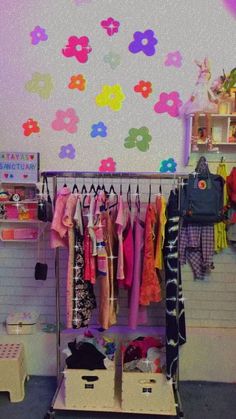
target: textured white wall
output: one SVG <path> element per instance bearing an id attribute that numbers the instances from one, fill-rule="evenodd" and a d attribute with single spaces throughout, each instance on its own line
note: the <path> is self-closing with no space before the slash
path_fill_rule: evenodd
<path id="1" fill-rule="evenodd" d="M 78 0 L 13 0 L 9 1 L 1 0 L 0 32 L 1 44 L 1 113 L 0 118 L 1 150 L 36 151 L 41 152 L 41 168 L 49 170 L 67 169 L 86 170 L 98 170 L 102 159 L 112 157 L 116 163 L 116 171 L 159 171 L 161 161 L 172 156 L 177 163 L 177 171 L 183 171 L 183 138 L 182 125 L 180 120 L 165 113 L 158 114 L 152 109 L 159 99 L 159 93 L 177 91 L 184 102 L 188 99 L 197 77 L 197 68 L 193 61 L 208 56 L 212 64 L 212 79 L 222 73 L 222 67 L 227 73 L 235 64 L 235 58 L 233 41 L 236 36 L 236 26 L 232 15 L 224 8 L 222 0 L 93 0 L 82 3 Z M 120 111 L 115 112 L 107 107 L 101 108 L 96 105 L 95 98 L 100 92 L 104 84 L 113 85 L 117 83 L 121 85 L 126 98 Z M 61 52 L 71 35 L 89 37 L 92 49 L 87 63 L 81 64 L 74 58 L 65 58 Z M 155 55 L 147 56 L 143 53 L 133 54 L 127 49 L 135 31 L 143 32 L 147 29 L 152 29 L 158 39 Z M 152 137 L 149 150 L 143 153 L 136 148 L 128 149 L 124 147 L 124 140 L 128 135 L 130 128 L 139 128 L 146 125 Z M 72 107 L 79 118 L 78 131 L 72 134 L 65 131 L 55 131 L 51 126 L 58 109 L 65 110 Z M 35 72 L 50 74 L 53 81 L 53 89 L 49 98 L 45 100 L 37 94 L 28 92 L 25 87 Z M 82 92 L 67 88 L 71 75 L 82 73 L 87 81 L 87 89 Z M 109 37 L 99 23 L 111 16 L 120 23 L 119 32 Z M 146 100 L 132 89 L 141 80 L 152 81 L 153 92 Z M 179 50 L 183 58 L 181 68 L 164 66 L 167 53 Z M 30 34 L 37 25 L 45 29 L 49 39 L 32 46 Z M 22 124 L 26 122 L 30 117 L 39 122 L 40 132 L 26 137 L 23 132 Z M 107 138 L 90 137 L 91 125 L 103 120 L 107 128 Z M 113 70 L 102 58 L 112 50 L 121 56 L 121 64 Z M 75 150 L 75 159 L 59 159 L 60 147 L 71 143 Z"/>

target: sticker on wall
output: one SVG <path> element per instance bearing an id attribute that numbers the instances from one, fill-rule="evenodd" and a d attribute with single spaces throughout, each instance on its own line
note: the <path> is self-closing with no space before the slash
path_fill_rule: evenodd
<path id="1" fill-rule="evenodd" d="M 180 52 L 178 51 L 174 51 L 176 52 L 169 52 L 166 57 L 165 60 L 164 65 L 167 66 L 173 66 L 179 68 L 182 66 L 182 62 L 183 58 Z"/>
<path id="2" fill-rule="evenodd" d="M 25 85 L 26 90 L 29 92 L 38 94 L 41 98 L 45 99 L 49 98 L 53 90 L 53 82 L 52 78 L 50 74 L 43 74 L 36 72 L 32 74 L 32 79 L 28 81 Z"/>
<path id="3" fill-rule="evenodd" d="M 59 157 L 62 159 L 68 158 L 70 159 L 74 159 L 76 154 L 75 149 L 72 144 L 67 144 L 69 145 L 63 145 L 60 150 Z"/>
<path id="4" fill-rule="evenodd" d="M 148 98 L 149 96 L 152 92 L 152 83 L 148 81 L 146 81 L 140 80 L 138 84 L 134 86 L 134 91 L 140 93 L 144 98 Z"/>
<path id="5" fill-rule="evenodd" d="M 92 138 L 98 137 L 98 136 L 102 137 L 106 137 L 107 135 L 107 128 L 105 124 L 101 121 L 96 124 L 93 124 L 91 128 L 91 132 L 90 134 Z"/>
<path id="6" fill-rule="evenodd" d="M 87 82 L 83 75 L 81 74 L 77 74 L 79 75 L 75 75 L 71 76 L 70 81 L 69 85 L 68 83 L 68 88 L 73 89 L 78 89 L 80 91 L 84 91 L 86 88 Z"/>
<path id="7" fill-rule="evenodd" d="M 89 44 L 89 39 L 87 36 L 83 36 L 79 38 L 76 36 L 72 36 L 68 38 L 68 43 L 64 49 L 62 49 L 62 53 L 65 57 L 69 58 L 74 57 L 81 63 L 86 63 L 88 60 L 88 54 L 91 53 L 92 49 L 90 45 Z"/>
<path id="8" fill-rule="evenodd" d="M 119 111 L 122 107 L 123 106 L 123 102 L 126 98 L 123 92 L 121 85 L 117 84 L 116 84 L 112 86 L 108 85 L 103 85 L 101 93 L 96 96 L 95 100 L 97 105 L 100 107 L 108 106 L 111 110 L 115 111 Z"/>
<path id="9" fill-rule="evenodd" d="M 69 108 L 65 111 L 61 110 L 57 110 L 56 115 L 56 119 L 52 121 L 51 125 L 54 130 L 59 131 L 65 130 L 69 133 L 73 133 L 77 132 L 77 124 L 79 121 L 79 119 L 74 109 L 73 108 Z"/>
<path id="10" fill-rule="evenodd" d="M 135 54 L 141 52 L 143 52 L 145 55 L 150 56 L 154 55 L 156 51 L 155 49 L 155 45 L 157 45 L 158 41 L 157 37 L 155 35 L 154 31 L 150 29 L 148 29 L 144 32 L 136 31 L 133 35 L 134 40 L 130 43 L 128 48 L 131 53 Z"/>
<path id="11" fill-rule="evenodd" d="M 33 45 L 37 45 L 38 44 L 42 41 L 47 41 L 48 37 L 48 36 L 45 29 L 39 26 L 36 26 L 30 34 L 31 38 L 31 42 Z"/>
<path id="12" fill-rule="evenodd" d="M 124 141 L 124 146 L 129 149 L 136 147 L 137 147 L 139 151 L 145 152 L 149 150 L 149 143 L 151 142 L 152 138 L 147 127 L 142 127 L 138 129 L 136 128 L 131 128 L 129 131 L 129 135 Z"/>
<path id="13" fill-rule="evenodd" d="M 234 0 L 223 0 L 223 3 L 227 10 L 236 18 L 236 1 Z"/>
<path id="14" fill-rule="evenodd" d="M 100 23 L 100 24 L 104 30 L 105 29 L 108 36 L 112 36 L 117 33 L 119 29 L 120 23 L 121 22 L 117 21 L 111 17 L 110 17 L 105 20 L 102 20 Z"/>
<path id="15" fill-rule="evenodd" d="M 176 170 L 177 164 L 173 158 L 169 158 L 166 160 L 164 160 L 161 162 L 159 171 L 162 173 L 169 172 L 173 173 L 177 171 Z"/>
<path id="16" fill-rule="evenodd" d="M 101 172 L 115 172 L 116 170 L 116 163 L 113 159 L 112 157 L 107 157 L 109 158 L 103 159 L 100 161 L 100 165 L 98 171 Z"/>
<path id="17" fill-rule="evenodd" d="M 113 70 L 116 69 L 119 65 L 121 61 L 121 56 L 118 54 L 112 51 L 111 51 L 106 55 L 105 55 L 103 59 L 105 63 L 108 63 Z"/>
<path id="18" fill-rule="evenodd" d="M 159 100 L 154 106 L 154 111 L 158 113 L 167 113 L 172 117 L 177 117 L 179 114 L 179 108 L 181 107 L 182 103 L 182 102 L 179 97 L 179 93 L 175 91 L 170 92 L 172 93 L 161 92 Z"/>
<path id="19" fill-rule="evenodd" d="M 22 183 L 22 181 L 25 183 L 33 183 L 38 182 L 39 178 L 39 153 L 25 152 L 0 152 L 0 181 L 3 182 L 12 181 L 13 178 L 15 183 Z"/>
<path id="20" fill-rule="evenodd" d="M 22 124 L 23 130 L 24 130 L 23 133 L 25 136 L 29 136 L 34 133 L 39 133 L 40 131 L 40 129 L 38 121 L 34 120 L 31 118 L 29 118 L 26 122 Z"/>

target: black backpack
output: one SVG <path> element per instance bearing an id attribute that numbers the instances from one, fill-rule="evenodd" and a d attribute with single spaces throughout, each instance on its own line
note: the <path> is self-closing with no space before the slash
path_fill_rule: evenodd
<path id="1" fill-rule="evenodd" d="M 190 174 L 186 182 L 182 188 L 180 196 L 180 213 L 186 223 L 208 224 L 216 223 L 222 221 L 224 217 L 223 210 L 224 205 L 223 201 L 224 179 L 219 175 L 208 172 L 202 173 L 196 173 Z"/>

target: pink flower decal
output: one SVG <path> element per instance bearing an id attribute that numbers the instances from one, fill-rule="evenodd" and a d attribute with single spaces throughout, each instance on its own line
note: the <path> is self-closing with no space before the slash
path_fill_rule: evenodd
<path id="1" fill-rule="evenodd" d="M 116 32 L 117 34 L 120 24 L 120 22 L 115 20 L 111 17 L 110 17 L 106 20 L 102 20 L 100 23 L 102 27 L 106 30 L 108 35 L 111 36 L 113 36 Z"/>
<path id="2" fill-rule="evenodd" d="M 234 17 L 235 19 L 236 17 L 236 5 L 235 0 L 223 0 L 224 5 L 228 10 Z"/>
<path id="3" fill-rule="evenodd" d="M 100 161 L 99 172 L 115 172 L 116 170 L 116 163 L 111 156 L 106 159 L 104 159 Z"/>
<path id="4" fill-rule="evenodd" d="M 160 113 L 167 113 L 171 116 L 176 118 L 179 114 L 179 109 L 182 104 L 182 102 L 179 97 L 179 93 L 175 91 L 173 91 L 170 93 L 161 92 L 159 100 L 154 106 L 154 108 L 155 112 Z"/>
<path id="5" fill-rule="evenodd" d="M 164 64 L 166 65 L 164 66 L 173 66 L 178 68 L 182 66 L 182 60 L 183 58 L 180 52 L 178 51 L 174 51 L 176 52 L 171 52 L 167 54 Z"/>
<path id="6" fill-rule="evenodd" d="M 59 131 L 65 130 L 70 133 L 73 133 L 77 132 L 77 123 L 79 122 L 79 118 L 78 118 L 74 109 L 73 108 L 69 108 L 65 111 L 59 110 L 56 113 L 56 118 L 52 123 L 51 125 L 54 130 Z"/>
<path id="7" fill-rule="evenodd" d="M 74 56 L 80 63 L 86 63 L 88 60 L 88 55 L 92 50 L 92 49 L 89 44 L 89 38 L 85 36 L 83 36 L 79 38 L 76 36 L 72 36 L 68 39 L 68 43 L 64 49 L 62 49 L 62 53 L 65 57 L 69 58 Z"/>

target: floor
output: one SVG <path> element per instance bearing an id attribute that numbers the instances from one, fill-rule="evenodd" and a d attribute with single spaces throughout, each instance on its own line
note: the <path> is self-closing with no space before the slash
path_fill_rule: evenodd
<path id="1" fill-rule="evenodd" d="M 213 383 L 203 382 L 182 382 L 180 385 L 180 391 L 183 407 L 185 419 L 236 419 L 236 384 Z M 25 386 L 25 398 L 23 402 L 15 403 L 10 403 L 8 393 L 0 392 L 0 419 L 44 419 L 54 394 L 56 387 L 56 381 L 54 377 L 44 377 L 32 376 Z M 131 418 L 136 419 L 165 419 L 169 417 L 150 415 L 139 415 L 121 414 L 101 413 L 56 411 L 56 419 L 64 418 L 65 419 L 125 419 Z"/>

